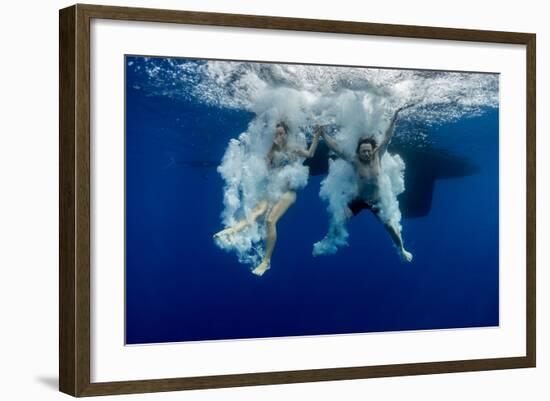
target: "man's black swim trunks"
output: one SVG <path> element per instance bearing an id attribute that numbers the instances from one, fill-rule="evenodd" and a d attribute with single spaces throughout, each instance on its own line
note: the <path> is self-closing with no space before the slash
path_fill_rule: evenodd
<path id="1" fill-rule="evenodd" d="M 348 207 L 351 211 L 353 215 L 354 216 L 355 216 L 360 213 L 363 209 L 368 209 L 372 211 L 377 217 L 381 209 L 376 205 L 372 205 L 363 199 L 357 198 L 348 203 Z"/>

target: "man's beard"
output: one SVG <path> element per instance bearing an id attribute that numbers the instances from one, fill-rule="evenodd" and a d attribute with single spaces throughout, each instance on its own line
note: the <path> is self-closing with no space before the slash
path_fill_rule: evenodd
<path id="1" fill-rule="evenodd" d="M 372 157 L 370 156 L 362 156 L 362 157 L 360 156 L 359 158 L 361 162 L 366 163 L 370 163 L 372 161 Z"/>

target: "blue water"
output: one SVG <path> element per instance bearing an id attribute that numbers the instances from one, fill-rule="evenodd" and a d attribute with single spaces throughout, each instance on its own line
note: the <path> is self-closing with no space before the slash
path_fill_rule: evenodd
<path id="1" fill-rule="evenodd" d="M 499 324 L 498 201 L 498 110 L 488 108 L 483 115 L 429 128 L 428 135 L 438 146 L 464 156 L 479 166 L 479 173 L 470 176 L 436 181 L 431 211 L 428 216 L 402 220 L 405 245 L 414 255 L 413 263 L 407 264 L 400 261 L 385 230 L 369 212 L 363 212 L 349 223 L 349 246 L 330 256 L 311 257 L 312 245 L 326 233 L 328 225 L 326 206 L 318 196 L 321 177 L 311 177 L 307 187 L 299 192 L 297 200 L 278 224 L 278 240 L 269 272 L 258 278 L 232 254 L 219 249 L 212 240 L 212 234 L 221 229 L 222 193 L 223 183 L 215 167 L 181 164 L 181 161 L 220 161 L 229 140 L 244 132 L 253 115 L 247 112 L 215 108 L 187 99 L 152 95 L 140 89 L 143 77 L 128 68 L 126 102 L 126 344 L 133 344 L 205 340 L 494 326 Z M 401 134 L 397 125 L 396 138 Z"/>

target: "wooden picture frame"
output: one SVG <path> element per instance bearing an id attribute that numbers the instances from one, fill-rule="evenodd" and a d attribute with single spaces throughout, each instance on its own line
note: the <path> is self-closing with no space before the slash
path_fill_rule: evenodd
<path id="1" fill-rule="evenodd" d="M 535 143 L 536 97 L 535 89 L 536 59 L 536 34 L 381 24 L 356 22 L 197 12 L 88 5 L 77 5 L 59 10 L 60 48 L 59 88 L 60 158 L 59 177 L 60 181 L 59 222 L 60 226 L 59 307 L 59 391 L 75 396 L 86 396 L 167 391 L 351 379 L 534 367 L 536 359 L 535 228 L 535 162 L 536 156 Z M 90 281 L 90 89 L 90 23 L 91 19 L 101 19 L 233 27 L 383 36 L 524 45 L 526 49 L 527 93 L 526 143 L 527 147 L 527 191 L 526 196 L 527 212 L 525 273 L 526 277 L 526 356 L 389 365 L 253 373 L 109 382 L 91 382 Z"/>

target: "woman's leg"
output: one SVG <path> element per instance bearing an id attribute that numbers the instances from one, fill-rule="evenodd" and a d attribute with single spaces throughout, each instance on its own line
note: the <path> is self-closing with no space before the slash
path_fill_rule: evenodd
<path id="1" fill-rule="evenodd" d="M 276 225 L 280 218 L 285 214 L 288 209 L 296 200 L 296 193 L 293 191 L 286 191 L 273 207 L 267 217 L 266 238 L 266 247 L 264 259 L 263 258 L 262 262 L 251 272 L 259 276 L 263 275 L 265 271 L 269 269 L 270 261 L 275 245 L 277 238 L 277 234 Z"/>
<path id="2" fill-rule="evenodd" d="M 268 206 L 268 202 L 266 200 L 262 200 L 251 212 L 249 216 L 241 220 L 233 226 L 222 230 L 214 235 L 215 238 L 236 233 L 242 230 L 257 220 L 261 216 L 266 212 Z"/>

